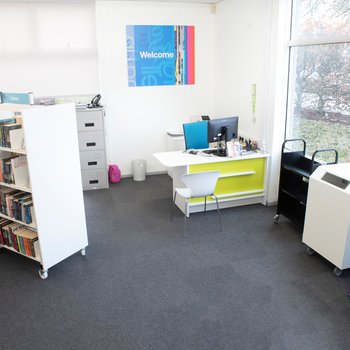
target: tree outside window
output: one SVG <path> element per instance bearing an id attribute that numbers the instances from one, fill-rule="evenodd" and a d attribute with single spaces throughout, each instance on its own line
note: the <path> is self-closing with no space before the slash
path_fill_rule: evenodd
<path id="1" fill-rule="evenodd" d="M 341 162 L 350 162 L 350 5 L 349 0 L 294 0 L 293 5 L 292 30 L 290 46 L 290 80 L 289 87 L 286 138 L 302 138 L 306 141 L 308 154 L 313 153 L 316 149 L 327 148 L 334 148 L 338 150 Z"/>

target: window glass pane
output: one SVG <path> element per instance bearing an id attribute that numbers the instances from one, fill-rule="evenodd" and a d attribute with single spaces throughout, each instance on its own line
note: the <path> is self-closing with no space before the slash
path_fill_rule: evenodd
<path id="1" fill-rule="evenodd" d="M 299 39 L 310 39 L 322 37 L 341 36 L 350 35 L 350 0 L 294 0 L 293 3 L 294 9 L 292 31 L 292 40 Z"/>
<path id="2" fill-rule="evenodd" d="M 338 150 L 341 162 L 350 162 L 350 43 L 342 44 L 319 45 L 296 47 L 291 49 L 290 82 L 288 97 L 288 113 L 286 133 L 286 138 L 301 138 L 306 141 L 308 154 L 312 154 L 316 149 L 327 148 L 334 148 Z M 329 157 L 324 159 L 329 161 Z"/>

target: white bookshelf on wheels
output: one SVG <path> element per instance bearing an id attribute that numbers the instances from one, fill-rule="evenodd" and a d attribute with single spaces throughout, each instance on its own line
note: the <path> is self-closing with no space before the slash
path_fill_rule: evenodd
<path id="1" fill-rule="evenodd" d="M 1 209 L 0 218 L 23 225 L 25 231 L 26 227 L 38 235 L 33 245 L 23 246 L 16 233 L 11 237 L 17 244 L 5 244 L 3 240 L 0 247 L 28 257 L 40 263 L 39 275 L 43 279 L 48 278 L 48 269 L 72 255 L 80 251 L 81 255 L 85 256 L 85 250 L 88 245 L 80 166 L 75 107 L 74 104 L 70 104 L 47 106 L 35 106 L 1 103 L 0 108 L 1 113 L 17 112 L 22 123 L 24 138 L 23 148 L 16 148 L 0 147 L 1 160 L 18 155 L 26 155 L 26 159 L 29 179 L 25 186 L 14 183 L 0 182 L 0 186 L 3 192 L 9 192 L 8 188 L 19 190 L 22 196 L 26 196 L 21 192 L 31 195 L 34 221 L 28 224 L 21 220 L 15 219 L 13 215 L 5 215 Z"/>

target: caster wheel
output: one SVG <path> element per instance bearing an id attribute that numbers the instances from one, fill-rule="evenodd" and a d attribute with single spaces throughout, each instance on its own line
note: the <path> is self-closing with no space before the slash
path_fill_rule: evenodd
<path id="1" fill-rule="evenodd" d="M 306 253 L 311 256 L 312 255 L 314 254 L 314 250 L 312 248 L 308 247 L 306 249 Z"/>
<path id="2" fill-rule="evenodd" d="M 82 250 L 81 248 L 80 254 L 81 252 L 81 256 L 85 256 L 86 255 L 86 251 L 84 247 Z"/>
<path id="3" fill-rule="evenodd" d="M 279 216 L 277 213 L 274 217 L 274 223 L 277 223 L 279 220 Z"/>
<path id="4" fill-rule="evenodd" d="M 334 275 L 337 277 L 341 276 L 342 272 L 342 270 L 336 267 L 335 267 L 333 271 Z"/>
<path id="5" fill-rule="evenodd" d="M 44 270 L 40 269 L 39 271 L 39 275 L 41 279 L 47 279 L 48 275 L 48 271 L 46 270 Z"/>

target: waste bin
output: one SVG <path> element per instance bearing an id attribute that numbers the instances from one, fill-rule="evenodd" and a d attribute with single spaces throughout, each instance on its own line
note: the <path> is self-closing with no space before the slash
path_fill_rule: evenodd
<path id="1" fill-rule="evenodd" d="M 136 159 L 132 161 L 133 177 L 134 181 L 141 181 L 145 180 L 146 174 L 146 161 L 143 159 Z"/>
<path id="2" fill-rule="evenodd" d="M 343 269 L 350 268 L 350 167 L 350 163 L 342 163 L 331 165 L 319 166 L 310 177 L 309 188 L 307 201 L 305 222 L 303 236 L 303 241 L 308 247 L 307 252 L 310 254 L 315 251 L 335 265 L 334 274 L 338 276 Z"/>

